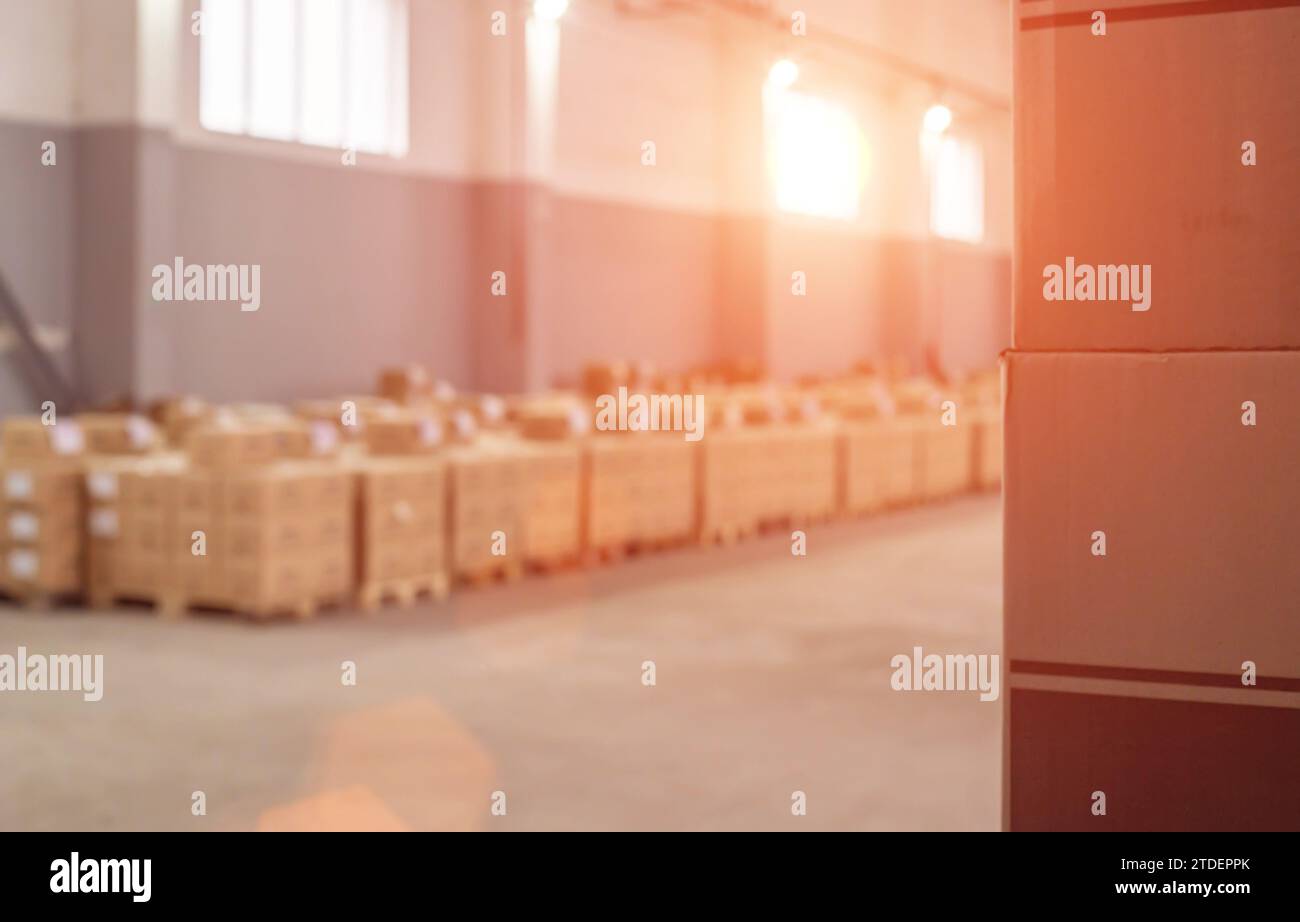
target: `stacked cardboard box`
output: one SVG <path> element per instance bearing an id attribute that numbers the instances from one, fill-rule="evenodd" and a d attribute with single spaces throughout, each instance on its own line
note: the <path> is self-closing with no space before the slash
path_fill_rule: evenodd
<path id="1" fill-rule="evenodd" d="M 101 609 L 108 607 L 120 596 L 124 571 L 130 566 L 123 526 L 125 517 L 124 480 L 138 472 L 146 474 L 152 471 L 180 471 L 184 465 L 183 456 L 175 453 L 156 453 L 142 455 L 128 454 L 88 456 L 85 460 L 85 493 L 86 593 L 93 607 Z"/>
<path id="2" fill-rule="evenodd" d="M 914 379 L 894 385 L 894 402 L 901 416 L 901 425 L 911 431 L 914 441 L 914 474 L 915 498 L 926 502 L 947 498 L 972 488 L 977 416 L 961 412 L 959 395 L 954 391 L 925 379 Z"/>
<path id="3" fill-rule="evenodd" d="M 358 460 L 355 466 L 358 482 L 358 546 L 359 598 L 363 609 L 371 610 L 389 597 L 404 605 L 425 594 L 440 600 L 449 592 L 447 541 L 446 462 L 439 456 L 373 456 Z"/>
<path id="4" fill-rule="evenodd" d="M 838 421 L 839 437 L 840 504 L 849 514 L 866 514 L 913 501 L 917 497 L 916 476 L 916 440 L 911 420 L 902 420 L 896 413 L 894 401 L 882 383 L 872 378 L 863 378 L 855 381 L 829 386 L 823 389 L 822 400 Z"/>
<path id="5" fill-rule="evenodd" d="M 433 398 L 435 390 L 434 381 L 425 367 L 416 364 L 385 368 L 380 371 L 378 382 L 378 392 L 381 397 L 399 404 L 407 404 Z"/>
<path id="6" fill-rule="evenodd" d="M 181 396 L 160 401 L 152 405 L 150 415 L 152 420 L 161 430 L 167 443 L 174 447 L 183 447 L 192 429 L 210 422 L 215 411 L 205 400 L 192 396 Z"/>
<path id="7" fill-rule="evenodd" d="M 118 537 L 110 595 L 115 598 L 136 598 L 154 602 L 162 613 L 171 614 L 193 607 L 216 607 L 262 616 L 285 612 L 307 617 L 322 603 L 346 598 L 353 588 L 353 485 L 349 473 L 336 461 L 284 459 L 274 426 L 226 424 L 195 429 L 189 436 L 189 464 L 182 468 L 163 462 L 137 464 L 119 472 Z"/>
<path id="8" fill-rule="evenodd" d="M 1300 794 L 1293 771 L 1300 749 L 1300 627 L 1293 608 L 1300 583 L 1295 459 L 1300 453 L 1300 317 L 1294 302 L 1300 276 L 1300 182 L 1285 152 L 1295 151 L 1300 99 L 1294 92 L 1300 8 L 1207 3 L 1137 6 L 1113 17 L 1104 36 L 1092 34 L 1087 8 L 1041 13 L 1021 5 L 1017 33 L 1017 265 L 1014 350 L 1005 363 L 1005 650 L 1008 661 L 1004 819 L 1011 830 L 1294 829 L 1300 826 Z M 1095 301 L 1104 274 L 1109 298 Z"/>
<path id="9" fill-rule="evenodd" d="M 320 399 L 300 401 L 293 406 L 294 415 L 316 428 L 331 426 L 336 429 L 338 438 L 343 443 L 359 442 L 364 438 L 366 420 L 393 412 L 397 405 L 384 399 L 368 396 L 348 396 L 335 399 Z"/>
<path id="10" fill-rule="evenodd" d="M 377 412 L 367 417 L 364 423 L 364 438 L 369 452 L 374 455 L 415 455 L 428 454 L 438 451 L 444 443 L 444 426 L 440 420 L 427 411 L 403 408 Z"/>
<path id="11" fill-rule="evenodd" d="M 696 446 L 684 440 L 681 433 L 624 433 L 615 435 L 594 435 L 585 441 L 587 471 L 584 502 L 587 549 L 597 552 L 618 553 L 630 546 L 655 546 L 687 540 L 696 533 Z"/>
<path id="12" fill-rule="evenodd" d="M 516 444 L 524 489 L 521 518 L 525 561 L 531 564 L 552 566 L 577 560 L 582 550 L 582 484 L 583 459 L 581 443 L 575 438 L 551 441 L 519 440 Z"/>
<path id="13" fill-rule="evenodd" d="M 451 445 L 445 451 L 448 465 L 450 567 L 454 577 L 475 581 L 498 575 L 514 578 L 522 573 L 523 550 L 526 546 L 523 513 L 526 495 L 526 486 L 520 453 L 505 441 L 494 439 L 480 439 L 470 443 Z"/>
<path id="14" fill-rule="evenodd" d="M 225 605 L 257 615 L 288 611 L 300 616 L 311 615 L 320 603 L 344 600 L 351 594 L 354 582 L 354 485 L 349 471 L 330 461 L 284 461 L 272 464 L 229 471 L 194 472 L 189 485 L 193 502 L 191 523 L 181 521 L 181 532 L 203 520 L 205 508 L 216 508 L 221 516 L 215 522 L 223 542 L 218 546 L 217 571 L 225 586 Z M 183 501 L 178 512 L 186 514 Z"/>
<path id="15" fill-rule="evenodd" d="M 731 541 L 769 523 L 803 523 L 827 518 L 838 508 L 837 428 L 830 422 L 777 422 L 713 430 L 702 440 L 699 453 L 700 473 L 700 530 L 704 540 Z"/>
<path id="16" fill-rule="evenodd" d="M 978 490 L 995 490 L 1000 488 L 1002 475 L 1003 433 L 1000 399 L 1001 385 L 1000 376 L 983 374 L 975 377 L 967 382 L 963 390 L 962 413 L 966 421 L 972 422 L 974 427 L 974 446 L 972 468 L 973 487 Z"/>
<path id="17" fill-rule="evenodd" d="M 8 595 L 34 601 L 81 592 L 83 585 L 83 544 L 80 523 L 83 505 L 80 464 L 85 435 L 74 422 L 45 426 L 40 418 L 7 419 L 0 442 L 2 495 L 0 499 L 4 530 L 0 535 L 0 549 L 3 553 L 0 587 Z"/>
<path id="18" fill-rule="evenodd" d="M 2 532 L 0 538 L 3 567 L 0 571 L 0 588 L 6 595 L 33 602 L 43 602 L 53 597 L 80 593 L 83 586 L 83 544 L 81 534 L 82 502 L 80 457 L 84 442 L 80 429 L 73 422 L 47 426 L 37 417 L 7 419 L 0 442 L 4 460 L 0 467 Z"/>

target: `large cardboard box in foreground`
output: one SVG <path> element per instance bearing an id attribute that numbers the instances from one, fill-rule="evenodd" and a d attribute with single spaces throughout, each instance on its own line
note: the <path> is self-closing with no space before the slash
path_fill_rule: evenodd
<path id="1" fill-rule="evenodd" d="M 1300 6 L 1212 0 L 1194 3 L 1159 0 L 1016 2 L 1016 211 L 1015 348 L 1040 350 L 1196 350 L 1300 347 L 1300 169 L 1300 57 Z M 1103 301 L 1045 300 L 1044 267 L 1065 267 L 1068 257 L 1078 266 L 1151 266 L 1151 291 L 1146 310 L 1133 310 L 1132 299 Z M 1103 5 L 1107 14 L 1106 35 L 1092 34 L 1092 12 Z M 1245 143 L 1253 145 L 1255 166 L 1243 164 Z"/>
<path id="2" fill-rule="evenodd" d="M 1244 660 L 1256 663 L 1261 689 L 1272 679 L 1300 679 L 1300 561 L 1300 352 L 1262 352 L 1165 354 L 1013 353 L 1007 356 L 1005 458 L 1005 652 L 1014 670 L 1024 662 L 1195 673 L 1203 676 L 1240 677 Z"/>

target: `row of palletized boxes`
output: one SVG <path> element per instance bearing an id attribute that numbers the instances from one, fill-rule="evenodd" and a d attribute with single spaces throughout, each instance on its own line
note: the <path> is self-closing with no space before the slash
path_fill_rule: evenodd
<path id="1" fill-rule="evenodd" d="M 1114 11 L 1105 35 L 1095 35 L 1097 12 L 1020 3 L 1015 28 L 1017 222 L 1013 351 L 1006 356 L 1005 653 L 1008 661 L 1004 821 L 1011 830 L 1251 830 L 1300 828 L 1300 790 L 1293 771 L 1300 753 L 1300 623 L 1293 603 L 1300 584 L 1296 458 L 1300 451 L 1300 310 L 1300 175 L 1294 168 L 1300 98 L 1296 93 L 1300 8 L 1283 4 L 1155 4 Z M 1106 132 L 1087 114 L 1106 112 Z"/>
<path id="2" fill-rule="evenodd" d="M 742 535 L 769 521 L 817 521 L 846 508 L 856 513 L 967 490 L 979 465 L 964 429 L 994 434 L 996 428 L 972 406 L 950 427 L 916 414 L 857 422 L 826 419 L 716 428 L 697 444 L 676 433 L 536 438 L 533 430 L 470 433 L 447 444 L 446 421 L 412 409 L 367 414 L 365 440 L 373 454 L 348 451 L 338 458 L 332 439 L 318 439 L 309 427 L 260 408 L 237 420 L 194 422 L 184 428 L 185 451 L 161 451 L 146 422 L 129 415 L 103 416 L 86 428 L 99 453 L 80 457 L 81 444 L 59 445 L 75 428 L 13 419 L 6 426 L 4 589 L 15 595 L 72 593 L 84 588 L 98 603 L 120 598 L 150 599 L 169 610 L 197 606 L 305 614 L 358 588 L 365 607 L 394 596 L 445 595 L 453 579 L 517 573 L 525 562 L 552 565 L 574 560 L 585 551 L 668 544 L 703 535 Z"/>

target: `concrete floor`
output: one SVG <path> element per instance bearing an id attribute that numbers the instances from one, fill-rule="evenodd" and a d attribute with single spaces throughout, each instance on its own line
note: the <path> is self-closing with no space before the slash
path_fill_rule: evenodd
<path id="1" fill-rule="evenodd" d="M 0 829 L 452 828 L 457 829 L 996 829 L 999 823 L 1000 703 L 981 703 L 973 693 L 892 692 L 889 659 L 918 645 L 937 653 L 997 653 L 1000 647 L 1000 507 L 995 497 L 980 497 L 810 530 L 806 558 L 791 556 L 788 537 L 776 535 L 728 549 L 686 549 L 605 567 L 461 593 L 443 606 L 386 611 L 370 619 L 335 612 L 311 623 L 258 624 L 211 615 L 164 623 L 144 611 L 35 613 L 0 607 L 0 653 L 103 653 L 104 700 L 87 704 L 78 693 L 0 692 Z M 807 816 L 791 816 L 793 791 L 806 792 Z M 357 685 L 340 682 L 344 660 L 356 662 Z M 656 685 L 642 685 L 642 663 L 655 661 Z M 504 792 L 506 815 L 490 814 L 496 791 Z M 206 816 L 191 813 L 196 790 L 206 797 Z"/>

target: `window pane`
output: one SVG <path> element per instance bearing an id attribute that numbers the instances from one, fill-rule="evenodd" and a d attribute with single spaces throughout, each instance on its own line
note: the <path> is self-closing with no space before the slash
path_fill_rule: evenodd
<path id="1" fill-rule="evenodd" d="M 979 243 L 983 237 L 983 169 L 981 152 L 977 145 L 951 137 L 944 137 L 939 143 L 934 162 L 931 189 L 931 229 L 937 236 L 973 243 Z"/>
<path id="2" fill-rule="evenodd" d="M 769 89 L 765 98 L 770 163 L 777 207 L 785 211 L 844 219 L 856 218 L 860 208 L 862 148 L 857 124 L 850 112 L 823 99 L 795 92 Z"/>
<path id="3" fill-rule="evenodd" d="M 342 67 L 344 0 L 304 0 L 302 11 L 301 36 L 301 101 L 300 140 L 309 143 L 341 147 L 343 128 L 343 101 L 344 83 Z"/>
<path id="4" fill-rule="evenodd" d="M 261 137 L 287 140 L 295 137 L 295 76 L 294 72 L 295 0 L 254 0 L 251 5 L 250 41 L 251 53 L 251 85 L 249 133 Z"/>
<path id="5" fill-rule="evenodd" d="M 204 128 L 214 131 L 241 132 L 245 129 L 245 4 L 240 0 L 203 0 L 200 48 L 200 122 Z"/>
<path id="6" fill-rule="evenodd" d="M 388 148 L 388 102 L 386 95 L 390 62 L 390 27 L 389 4 L 386 0 L 350 0 L 348 72 L 348 118 L 346 146 L 372 152 L 386 152 Z"/>

